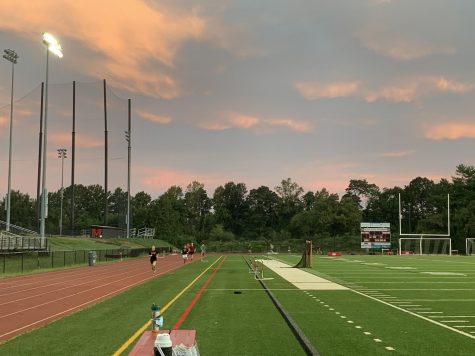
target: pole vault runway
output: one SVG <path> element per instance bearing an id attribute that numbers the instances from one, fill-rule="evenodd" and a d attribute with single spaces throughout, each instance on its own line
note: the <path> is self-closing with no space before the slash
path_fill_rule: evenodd
<path id="1" fill-rule="evenodd" d="M 183 266 L 181 256 L 172 255 L 158 259 L 158 269 L 156 275 L 152 272 L 148 258 L 141 258 L 113 263 L 54 271 L 10 278 L 0 279 L 0 342 L 3 342 L 15 336 L 47 324 L 94 304 L 123 292 L 133 287 L 174 270 Z"/>

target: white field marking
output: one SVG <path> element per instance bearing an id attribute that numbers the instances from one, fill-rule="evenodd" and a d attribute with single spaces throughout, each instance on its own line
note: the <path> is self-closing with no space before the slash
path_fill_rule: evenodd
<path id="1" fill-rule="evenodd" d="M 340 315 L 338 314 L 342 314 L 339 312 L 335 312 L 335 314 Z"/>
<path id="2" fill-rule="evenodd" d="M 347 323 L 353 324 L 354 322 L 350 320 L 348 320 Z"/>
<path id="3" fill-rule="evenodd" d="M 443 312 L 431 311 L 422 311 L 417 313 L 421 314 L 443 314 Z"/>
<path id="4" fill-rule="evenodd" d="M 340 316 L 340 318 L 344 319 L 348 318 L 345 316 Z"/>
<path id="5" fill-rule="evenodd" d="M 418 284 L 475 284 L 475 280 L 474 282 L 468 281 L 363 281 L 352 282 L 354 283 L 375 284 L 407 284 L 411 283 Z M 364 288 L 360 290 L 369 290 L 371 289 L 366 289 Z M 383 289 L 378 289 L 381 290 L 385 290 Z"/>
<path id="6" fill-rule="evenodd" d="M 342 285 L 332 282 L 328 280 L 302 270 L 297 268 L 291 268 L 286 264 L 276 260 L 261 260 L 265 266 L 273 271 L 291 283 L 295 286 L 300 289 L 315 290 L 348 290 L 348 288 Z"/>
<path id="7" fill-rule="evenodd" d="M 454 327 L 459 328 L 475 328 L 475 326 L 469 325 L 471 326 L 465 325 L 454 325 Z"/>
<path id="8" fill-rule="evenodd" d="M 418 268 L 410 267 L 384 267 L 388 269 L 399 270 L 415 270 Z"/>
<path id="9" fill-rule="evenodd" d="M 326 305 L 323 306 L 329 308 L 329 305 L 324 304 Z"/>
<path id="10" fill-rule="evenodd" d="M 396 350 L 392 347 L 389 346 L 384 348 L 389 351 L 393 351 Z"/>
<path id="11" fill-rule="evenodd" d="M 475 331 L 471 332 L 468 333 L 472 334 L 475 334 Z"/>
<path id="12" fill-rule="evenodd" d="M 369 332 L 362 332 L 366 335 L 371 335 L 371 333 Z"/>
<path id="13" fill-rule="evenodd" d="M 328 310 L 333 311 L 334 311 L 334 308 L 331 308 Z"/>
<path id="14" fill-rule="evenodd" d="M 374 338 L 376 339 L 373 339 L 374 341 L 380 343 L 378 342 L 382 342 L 382 340 L 381 339 Z"/>
<path id="15" fill-rule="evenodd" d="M 322 301 L 320 301 L 320 304 L 324 304 L 324 302 Z"/>
<path id="16" fill-rule="evenodd" d="M 421 274 L 425 274 L 441 276 L 465 276 L 467 275 L 462 273 L 448 272 L 420 272 Z"/>
<path id="17" fill-rule="evenodd" d="M 385 265 L 387 264 L 381 263 L 363 263 L 364 265 L 377 266 Z"/>
<path id="18" fill-rule="evenodd" d="M 405 307 L 421 307 L 421 305 L 417 305 L 416 304 L 412 305 L 402 305 Z"/>
<path id="19" fill-rule="evenodd" d="M 410 308 L 407 310 L 415 311 L 430 310 L 433 308 Z"/>
<path id="20" fill-rule="evenodd" d="M 475 315 L 470 315 L 468 316 L 431 316 L 431 318 L 475 318 Z"/>
<path id="21" fill-rule="evenodd" d="M 317 297 L 313 296 L 312 297 L 313 299 L 317 299 Z"/>
<path id="22" fill-rule="evenodd" d="M 394 301 L 391 303 L 396 304 L 409 304 L 412 302 L 404 301 Z"/>
<path id="23" fill-rule="evenodd" d="M 349 289 L 353 292 L 366 297 L 374 300 L 396 309 L 427 321 L 431 323 L 468 337 L 475 340 L 475 336 L 463 331 L 456 329 L 453 327 L 446 325 L 419 314 L 438 313 L 443 313 L 441 312 L 421 312 L 415 313 L 411 311 L 402 308 L 398 306 L 376 298 L 372 297 L 368 295 L 355 290 Z"/>
<path id="24" fill-rule="evenodd" d="M 413 302 L 475 302 L 475 299 L 407 299 Z"/>
<path id="25" fill-rule="evenodd" d="M 462 320 L 442 320 L 439 322 L 446 323 L 467 323 L 470 321 Z"/>
<path id="26" fill-rule="evenodd" d="M 355 326 L 355 328 L 359 329 L 363 328 L 360 326 Z"/>
<path id="27" fill-rule="evenodd" d="M 475 290 L 475 288 L 438 288 L 432 289 L 434 288 L 412 288 L 400 289 L 397 288 L 393 289 L 382 289 L 380 290 L 389 291 L 471 291 Z"/>
<path id="28" fill-rule="evenodd" d="M 260 288 L 206 288 L 205 292 L 206 291 L 233 291 L 239 289 L 237 290 L 246 291 L 261 291 L 264 289 Z M 301 291 L 300 289 L 292 288 L 270 288 L 267 290 L 274 291 Z"/>
<path id="29" fill-rule="evenodd" d="M 399 299 L 397 297 L 391 296 L 384 296 L 386 297 L 381 297 L 379 298 L 386 299 Z"/>

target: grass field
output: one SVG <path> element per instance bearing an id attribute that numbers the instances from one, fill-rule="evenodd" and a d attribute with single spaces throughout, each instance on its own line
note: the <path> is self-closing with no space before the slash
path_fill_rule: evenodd
<path id="1" fill-rule="evenodd" d="M 339 258 L 329 258 L 317 256 L 310 272 L 351 288 L 337 291 L 300 290 L 270 270 L 265 270 L 265 275 L 274 279 L 265 282 L 321 355 L 472 355 L 475 348 L 475 261 L 472 257 L 400 256 L 347 256 Z M 14 339 L 0 346 L 0 354 L 14 355 L 23 354 L 62 355 L 66 354 L 95 355 L 111 355 L 150 318 L 150 305 L 155 302 L 162 306 L 169 303 L 202 272 L 218 259 L 223 263 L 183 323 L 181 329 L 196 329 L 198 344 L 202 355 L 268 355 L 281 354 L 304 355 L 303 350 L 278 311 L 260 285 L 249 272 L 243 256 L 209 256 L 206 263 L 198 261 L 47 326 Z M 217 262 L 194 284 L 173 302 L 165 312 L 165 328 L 172 328 L 218 264 Z M 298 255 L 276 255 L 277 259 L 293 264 L 300 260 Z"/>

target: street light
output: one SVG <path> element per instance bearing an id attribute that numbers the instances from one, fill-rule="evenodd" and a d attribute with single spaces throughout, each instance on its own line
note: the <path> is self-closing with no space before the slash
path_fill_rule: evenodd
<path id="1" fill-rule="evenodd" d="M 47 196 L 46 181 L 47 147 L 47 120 L 48 98 L 48 90 L 49 60 L 49 53 L 50 51 L 61 59 L 63 56 L 62 49 L 59 43 L 56 38 L 52 35 L 45 32 L 42 37 L 43 38 L 43 42 L 46 46 L 46 70 L 45 93 L 44 133 L 43 136 L 43 154 L 42 177 L 42 192 L 41 211 L 40 234 L 43 239 L 45 236 L 45 220 L 47 217 Z"/>
<path id="2" fill-rule="evenodd" d="M 67 149 L 63 148 L 61 148 L 57 150 L 58 154 L 58 158 L 62 159 L 61 160 L 61 193 L 60 214 L 60 236 L 62 236 L 63 215 L 63 208 L 64 182 L 64 159 L 67 158 Z"/>
<path id="3" fill-rule="evenodd" d="M 11 169 L 12 147 L 12 139 L 13 117 L 13 104 L 14 82 L 14 65 L 16 64 L 19 57 L 17 53 L 13 50 L 9 49 L 5 49 L 3 57 L 7 60 L 12 63 L 12 70 L 11 93 L 10 119 L 9 138 L 9 149 L 8 172 L 8 177 L 7 200 L 7 210 L 6 227 L 6 231 L 10 231 L 10 222 L 11 200 Z"/>

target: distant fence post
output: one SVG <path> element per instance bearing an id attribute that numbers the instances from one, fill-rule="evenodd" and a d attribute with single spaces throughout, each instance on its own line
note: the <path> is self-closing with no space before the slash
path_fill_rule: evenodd
<path id="1" fill-rule="evenodd" d="M 54 266 L 54 251 L 51 251 L 51 268 L 55 267 Z"/>
<path id="2" fill-rule="evenodd" d="M 21 271 L 23 274 L 24 268 L 24 254 L 22 251 L 21 256 L 22 256 L 21 261 Z"/>

